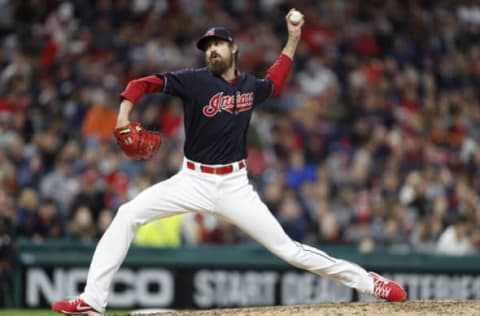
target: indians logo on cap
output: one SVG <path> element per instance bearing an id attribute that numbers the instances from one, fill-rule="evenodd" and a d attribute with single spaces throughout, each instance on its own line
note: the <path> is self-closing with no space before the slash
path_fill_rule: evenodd
<path id="1" fill-rule="evenodd" d="M 215 35 L 215 30 L 216 29 L 212 28 L 210 30 L 209 29 L 205 35 L 206 36 L 210 36 Z"/>

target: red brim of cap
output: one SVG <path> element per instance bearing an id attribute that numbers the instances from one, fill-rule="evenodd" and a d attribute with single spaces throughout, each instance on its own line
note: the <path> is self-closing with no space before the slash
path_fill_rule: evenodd
<path id="1" fill-rule="evenodd" d="M 204 47 L 206 40 L 212 38 L 216 38 L 227 41 L 227 42 L 231 42 L 232 41 L 228 38 L 220 35 L 208 35 L 201 37 L 197 42 L 196 47 L 197 45 L 197 48 L 203 51 L 205 50 Z"/>

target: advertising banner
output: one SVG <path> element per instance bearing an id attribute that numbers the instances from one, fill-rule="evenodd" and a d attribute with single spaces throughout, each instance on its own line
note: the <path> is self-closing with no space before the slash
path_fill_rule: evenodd
<path id="1" fill-rule="evenodd" d="M 109 299 L 109 308 L 129 309 L 134 308 L 170 308 L 177 309 L 188 308 L 205 309 L 221 307 L 235 307 L 323 303 L 330 302 L 345 302 L 371 299 L 370 297 L 360 296 L 352 289 L 307 272 L 294 269 L 273 269 L 187 268 L 144 268 L 124 266 L 115 275 Z M 29 266 L 24 269 L 22 279 L 23 294 L 21 305 L 27 307 L 45 307 L 55 300 L 74 296 L 82 291 L 87 275 L 87 267 L 53 267 Z M 480 299 L 480 275 L 473 273 L 452 273 L 446 271 L 433 273 L 412 272 L 404 273 L 383 273 L 406 287 L 412 300 L 448 299 L 467 300 Z"/>

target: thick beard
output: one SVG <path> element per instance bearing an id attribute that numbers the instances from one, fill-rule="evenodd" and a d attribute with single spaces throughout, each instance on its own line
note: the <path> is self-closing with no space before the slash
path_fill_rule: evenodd
<path id="1" fill-rule="evenodd" d="M 218 61 L 214 62 L 207 58 L 206 62 L 207 66 L 208 69 L 213 73 L 220 76 L 224 74 L 233 64 L 233 55 L 229 55 L 231 56 L 225 58 L 225 59 L 221 58 Z"/>

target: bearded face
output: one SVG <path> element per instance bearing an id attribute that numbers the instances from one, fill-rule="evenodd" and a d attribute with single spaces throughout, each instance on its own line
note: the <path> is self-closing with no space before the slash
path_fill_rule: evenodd
<path id="1" fill-rule="evenodd" d="M 208 69 L 212 72 L 217 75 L 221 75 L 225 73 L 229 68 L 233 66 L 234 60 L 234 53 L 231 45 L 227 42 L 223 40 L 215 39 L 210 40 L 212 41 L 207 42 L 206 47 L 205 54 L 206 64 Z"/>

